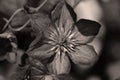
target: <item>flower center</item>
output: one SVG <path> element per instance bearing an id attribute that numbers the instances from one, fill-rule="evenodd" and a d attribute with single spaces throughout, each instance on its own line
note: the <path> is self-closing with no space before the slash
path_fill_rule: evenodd
<path id="1" fill-rule="evenodd" d="M 61 53 L 65 53 L 68 52 L 66 53 L 73 51 L 75 51 L 76 45 L 76 41 L 77 41 L 75 37 L 74 39 L 74 35 L 77 33 L 75 32 L 72 33 L 72 29 L 70 28 L 69 30 L 65 31 L 64 28 L 62 30 L 61 27 L 56 28 L 58 29 L 54 28 L 50 28 L 48 31 L 48 34 L 46 35 L 47 41 L 45 41 L 51 45 L 53 45 L 52 49 L 50 49 L 58 53 L 59 53 L 63 52 Z"/>

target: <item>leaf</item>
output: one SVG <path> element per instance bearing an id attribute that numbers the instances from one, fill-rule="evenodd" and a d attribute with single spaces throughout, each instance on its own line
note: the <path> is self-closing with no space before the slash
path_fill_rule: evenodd
<path id="1" fill-rule="evenodd" d="M 60 18 L 58 22 L 60 23 L 58 25 L 61 29 L 61 27 L 66 28 L 72 27 L 74 23 L 74 21 L 67 7 L 65 6 L 67 5 L 63 5 L 63 7 L 61 13 Z"/>
<path id="2" fill-rule="evenodd" d="M 96 36 L 98 33 L 101 26 L 98 22 L 90 20 L 84 19 L 80 19 L 79 21 L 75 23 L 75 24 L 80 32 L 81 33 L 85 36 Z"/>

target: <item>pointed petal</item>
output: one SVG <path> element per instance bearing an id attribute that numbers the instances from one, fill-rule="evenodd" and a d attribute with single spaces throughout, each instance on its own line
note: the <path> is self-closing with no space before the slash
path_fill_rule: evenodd
<path id="1" fill-rule="evenodd" d="M 77 46 L 74 52 L 73 50 L 71 53 L 68 53 L 69 56 L 72 61 L 75 65 L 76 66 L 77 66 L 81 69 L 87 67 L 88 68 L 92 66 L 94 64 L 98 58 L 98 56 L 95 51 L 93 47 L 88 45 L 80 45 L 82 46 Z"/>
<path id="2" fill-rule="evenodd" d="M 64 74 L 69 73 L 70 69 L 71 65 L 70 67 L 70 62 L 66 54 L 65 53 L 61 53 L 61 55 L 57 54 L 55 56 L 52 62 L 48 65 L 48 69 L 51 73 L 56 74 Z"/>
<path id="3" fill-rule="evenodd" d="M 60 18 L 61 11 L 64 3 L 63 1 L 60 1 L 55 7 L 52 11 L 51 13 L 51 17 L 54 22 Z"/>
<path id="4" fill-rule="evenodd" d="M 76 13 L 75 15 L 74 11 L 70 5 L 66 3 L 63 7 L 62 10 L 59 23 L 59 27 L 69 27 L 73 26 L 74 22 L 76 19 Z"/>
<path id="5" fill-rule="evenodd" d="M 45 61 L 46 60 L 50 60 L 48 59 L 54 55 L 54 51 L 50 49 L 54 48 L 53 47 L 53 46 L 46 44 L 41 45 L 40 47 L 28 52 L 27 52 L 30 57 L 41 60 Z"/>

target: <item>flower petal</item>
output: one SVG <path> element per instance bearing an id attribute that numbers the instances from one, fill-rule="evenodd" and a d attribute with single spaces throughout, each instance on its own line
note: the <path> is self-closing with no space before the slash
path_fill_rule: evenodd
<path id="1" fill-rule="evenodd" d="M 70 5 L 66 3 L 63 7 L 61 13 L 59 24 L 59 27 L 69 27 L 73 26 L 74 22 L 76 19 L 76 13 L 75 15 L 74 11 Z"/>
<path id="2" fill-rule="evenodd" d="M 60 18 L 61 11 L 63 6 L 63 1 L 60 1 L 55 7 L 52 11 L 51 13 L 51 17 L 54 22 L 58 19 Z"/>
<path id="3" fill-rule="evenodd" d="M 48 66 L 49 73 L 50 72 L 54 74 L 58 74 L 56 75 L 60 74 L 64 74 L 69 73 L 71 65 L 70 67 L 70 63 L 69 60 L 66 54 L 65 53 L 61 53 L 61 55 L 57 54 L 55 56 L 53 60 Z"/>
<path id="4" fill-rule="evenodd" d="M 93 47 L 88 45 L 83 45 L 79 46 L 76 46 L 76 47 L 75 51 L 73 51 L 70 53 L 68 53 L 69 56 L 72 61 L 75 65 L 79 66 L 80 69 L 82 69 L 86 67 L 87 68 L 91 67 L 96 61 L 98 58 L 98 56 L 95 51 Z"/>
<path id="5" fill-rule="evenodd" d="M 41 60 L 41 61 L 44 60 L 42 61 L 50 60 L 48 59 L 54 55 L 54 51 L 51 49 L 54 47 L 48 44 L 43 44 L 45 45 L 41 45 L 40 47 L 28 52 L 27 52 L 30 57 Z"/>

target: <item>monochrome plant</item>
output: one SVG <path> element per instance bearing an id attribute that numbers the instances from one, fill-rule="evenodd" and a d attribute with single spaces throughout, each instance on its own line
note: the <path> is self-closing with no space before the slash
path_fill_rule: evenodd
<path id="1" fill-rule="evenodd" d="M 59 1 L 60 0 L 41 0 L 37 2 L 41 4 L 37 6 L 39 7 L 32 7 L 31 5 L 33 1 L 34 0 L 28 0 L 28 2 L 24 7 L 17 10 L 16 11 L 10 18 L 6 23 L 6 24 L 3 29 L 4 33 L 0 34 L 0 37 L 8 31 L 12 34 L 16 32 L 21 32 L 22 30 L 29 31 L 34 34 L 35 38 L 31 43 L 28 48 L 23 55 L 22 61 L 24 64 L 21 63 L 20 65 L 18 64 L 13 75 L 11 76 L 11 80 L 73 80 L 71 73 L 71 66 L 77 67 L 78 71 L 83 70 L 90 69 L 88 68 L 92 67 L 97 60 L 99 56 L 96 52 L 92 46 L 88 45 L 88 43 L 92 42 L 95 37 L 98 33 L 101 25 L 98 22 L 90 20 L 84 19 L 77 20 L 77 16 L 75 12 L 74 13 L 74 9 L 68 2 L 68 0 L 67 1 L 63 0 Z M 47 7 L 48 5 L 48 11 L 47 9 L 46 5 Z M 52 8 L 51 6 L 52 3 Z"/>

